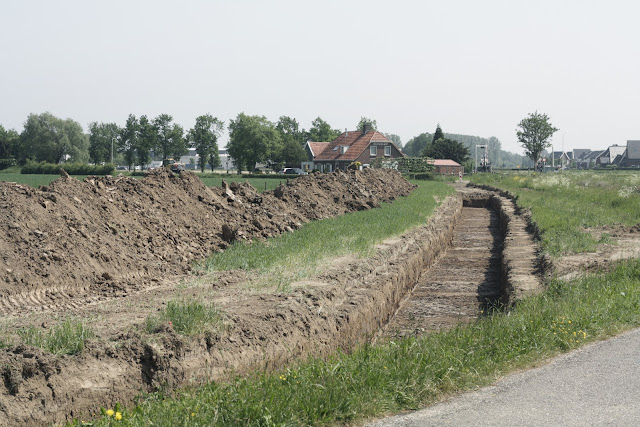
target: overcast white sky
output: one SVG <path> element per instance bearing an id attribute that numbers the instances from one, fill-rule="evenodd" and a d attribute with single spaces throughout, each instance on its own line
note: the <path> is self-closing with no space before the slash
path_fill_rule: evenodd
<path id="1" fill-rule="evenodd" d="M 240 112 L 263 115 L 275 122 L 281 114 L 295 117 L 305 129 L 318 115 L 336 128 L 353 130 L 362 115 L 375 119 L 381 132 L 398 134 L 404 143 L 421 132 L 433 132 L 439 122 L 445 132 L 498 137 L 507 151 L 522 152 L 515 135 L 516 124 L 535 110 L 549 114 L 552 124 L 561 129 L 553 139 L 557 151 L 560 147 L 596 149 L 640 138 L 640 5 L 637 0 L 430 1 L 326 0 L 144 1 L 0 0 L 0 125 L 20 131 L 28 114 L 49 111 L 58 117 L 75 119 L 86 129 L 90 121 L 124 123 L 128 114 L 154 116 L 166 112 L 188 130 L 197 116 L 208 112 L 227 123 Z"/>

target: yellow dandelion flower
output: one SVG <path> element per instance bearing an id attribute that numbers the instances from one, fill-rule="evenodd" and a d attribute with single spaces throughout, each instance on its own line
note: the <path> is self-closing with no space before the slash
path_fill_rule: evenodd
<path id="1" fill-rule="evenodd" d="M 193 411 L 191 414 L 191 417 L 194 417 L 196 415 Z"/>
<path id="2" fill-rule="evenodd" d="M 117 420 L 121 420 L 122 418 L 122 414 L 120 412 L 116 412 L 114 418 Z"/>
<path id="3" fill-rule="evenodd" d="M 110 409 L 109 408 L 106 412 L 106 414 L 110 417 L 114 415 L 114 410 Z"/>
<path id="4" fill-rule="evenodd" d="M 578 335 L 577 334 L 574 330 L 573 335 L 574 336 Z"/>

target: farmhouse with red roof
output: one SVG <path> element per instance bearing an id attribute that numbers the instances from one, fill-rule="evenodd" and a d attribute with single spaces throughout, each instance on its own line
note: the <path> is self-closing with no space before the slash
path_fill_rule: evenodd
<path id="1" fill-rule="evenodd" d="M 306 148 L 311 158 L 310 162 L 303 163 L 303 167 L 307 167 L 325 172 L 330 172 L 337 169 L 346 170 L 349 165 L 355 162 L 359 162 L 364 166 L 370 165 L 372 161 L 379 158 L 388 160 L 405 156 L 395 144 L 378 131 L 370 130 L 369 126 L 365 125 L 362 131 L 346 131 L 331 142 L 307 142 Z"/>

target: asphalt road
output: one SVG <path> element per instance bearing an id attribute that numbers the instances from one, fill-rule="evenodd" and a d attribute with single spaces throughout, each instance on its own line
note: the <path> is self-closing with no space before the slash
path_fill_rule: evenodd
<path id="1" fill-rule="evenodd" d="M 369 425 L 374 427 L 411 426 L 640 426 L 640 328 L 612 339 L 592 344 L 554 359 L 548 365 L 506 377 L 493 386 L 462 395 L 420 411 L 405 415 L 383 419 Z"/>

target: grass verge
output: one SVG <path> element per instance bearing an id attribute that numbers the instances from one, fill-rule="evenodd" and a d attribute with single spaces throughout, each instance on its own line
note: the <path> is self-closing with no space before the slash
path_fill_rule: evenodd
<path id="1" fill-rule="evenodd" d="M 60 323 L 48 330 L 34 327 L 24 328 L 17 331 L 24 344 L 31 346 L 38 347 L 50 353 L 61 355 L 64 354 L 72 355 L 79 354 L 84 348 L 85 342 L 89 339 L 93 337 L 93 332 L 81 322 L 76 320 L 67 320 Z"/>
<path id="2" fill-rule="evenodd" d="M 562 173 L 537 173 L 531 172 L 492 174 L 477 174 L 471 176 L 472 183 L 485 184 L 505 189 L 516 195 L 518 205 L 531 210 L 533 218 L 541 232 L 542 246 L 553 258 L 568 253 L 593 252 L 602 240 L 596 239 L 586 229 L 621 225 L 632 226 L 640 222 L 640 173 L 634 172 L 563 171 Z"/>
<path id="3" fill-rule="evenodd" d="M 169 301 L 166 307 L 157 314 L 148 316 L 145 323 L 146 332 L 154 333 L 162 330 L 166 328 L 170 328 L 183 335 L 192 335 L 219 328 L 222 322 L 222 317 L 219 311 L 212 305 L 206 305 L 193 301 Z"/>
<path id="4" fill-rule="evenodd" d="M 575 348 L 589 342 L 608 337 L 640 324 L 640 260 L 620 264 L 611 272 L 591 276 L 570 282 L 553 281 L 543 294 L 523 300 L 514 311 L 481 318 L 475 323 L 417 339 L 406 339 L 377 346 L 367 346 L 349 355 L 338 354 L 327 360 L 313 359 L 294 367 L 272 374 L 260 374 L 222 384 L 214 383 L 177 392 L 171 397 L 158 393 L 145 395 L 136 407 L 122 410 L 119 425 L 252 425 L 256 426 L 337 424 L 419 407 L 436 401 L 451 393 L 489 384 L 502 375 L 537 363 L 546 358 Z M 93 425 L 116 425 L 113 416 L 105 415 Z"/>
<path id="5" fill-rule="evenodd" d="M 294 233 L 287 233 L 265 241 L 256 240 L 251 243 L 236 243 L 223 252 L 215 254 L 205 262 L 204 267 L 210 271 L 219 271 L 239 269 L 260 271 L 264 280 L 263 285 L 277 284 L 281 290 L 293 281 L 307 277 L 315 272 L 317 267 L 328 259 L 353 254 L 364 256 L 371 254 L 375 245 L 387 238 L 401 234 L 410 228 L 424 223 L 438 204 L 435 199 L 440 200 L 453 193 L 453 189 L 442 182 L 426 181 L 416 181 L 418 187 L 410 196 L 400 198 L 391 203 L 383 203 L 380 208 L 357 212 L 333 218 L 308 223 Z"/>

